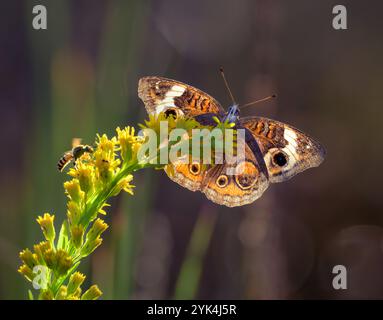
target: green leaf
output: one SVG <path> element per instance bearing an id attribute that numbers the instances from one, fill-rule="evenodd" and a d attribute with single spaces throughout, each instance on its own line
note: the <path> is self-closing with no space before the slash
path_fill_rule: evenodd
<path id="1" fill-rule="evenodd" d="M 64 249 L 65 251 L 68 241 L 68 234 L 67 221 L 64 221 L 61 227 L 60 231 L 57 245 L 57 249 Z"/>

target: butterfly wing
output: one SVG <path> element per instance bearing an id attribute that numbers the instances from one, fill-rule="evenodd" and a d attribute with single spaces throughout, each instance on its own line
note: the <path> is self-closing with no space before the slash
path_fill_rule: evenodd
<path id="1" fill-rule="evenodd" d="M 318 142 L 299 130 L 289 125 L 273 120 L 261 117 L 247 117 L 240 119 L 240 124 L 251 132 L 253 136 L 256 140 L 263 154 L 265 163 L 268 171 L 270 182 L 274 183 L 286 181 L 295 175 L 309 168 L 316 167 L 320 165 L 324 159 L 325 155 L 325 149 Z"/>
<path id="2" fill-rule="evenodd" d="M 165 166 L 165 171 L 169 178 L 180 185 L 192 191 L 196 191 L 201 190 L 202 185 L 203 181 L 208 169 L 207 166 L 200 165 L 198 162 L 194 162 L 187 164 L 180 162 L 175 162 L 169 164 Z"/>
<path id="3" fill-rule="evenodd" d="M 166 112 L 194 117 L 198 115 L 209 113 L 213 113 L 217 114 L 224 113 L 224 111 L 220 104 L 212 97 L 202 91 L 184 83 L 173 80 L 160 77 L 149 76 L 141 78 L 138 85 L 138 95 L 145 105 L 146 109 L 149 114 L 157 114 L 161 112 Z"/>
<path id="4" fill-rule="evenodd" d="M 200 191 L 204 193 L 208 199 L 218 204 L 230 207 L 240 206 L 251 203 L 260 197 L 267 188 L 269 184 L 267 177 L 258 164 L 254 155 L 249 146 L 245 146 L 245 159 L 241 162 L 237 164 L 230 164 L 226 162 L 212 166 L 210 165 L 201 165 L 197 162 L 193 162 L 189 164 L 176 163 L 167 165 L 166 172 L 173 181 L 192 191 Z"/>
<path id="5" fill-rule="evenodd" d="M 245 151 L 245 157 L 242 162 L 231 164 L 225 162 L 224 164 L 215 166 L 207 172 L 202 185 L 202 191 L 208 199 L 218 204 L 230 207 L 234 207 L 252 203 L 260 197 L 270 184 L 266 175 L 262 170 L 255 157 L 251 149 L 246 144 Z"/>

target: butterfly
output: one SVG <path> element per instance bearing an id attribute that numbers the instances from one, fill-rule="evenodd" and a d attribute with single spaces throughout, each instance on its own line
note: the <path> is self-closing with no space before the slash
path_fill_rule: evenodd
<path id="1" fill-rule="evenodd" d="M 282 182 L 309 168 L 319 166 L 325 158 L 325 150 L 321 144 L 294 127 L 284 123 L 262 117 L 253 116 L 240 118 L 238 104 L 231 105 L 226 113 L 223 108 L 213 97 L 198 89 L 178 81 L 154 76 L 140 78 L 138 85 L 138 96 L 144 103 L 148 114 L 158 114 L 162 112 L 167 116 L 193 118 L 202 125 L 213 126 L 217 124 L 214 119 L 216 117 L 221 120 L 233 122 L 236 129 L 245 129 L 245 153 L 244 160 L 238 164 L 232 164 L 226 163 L 206 166 L 194 161 L 188 164 L 182 163 L 170 163 L 164 168 L 170 179 L 192 191 L 202 191 L 208 199 L 218 204 L 233 207 L 252 203 L 261 196 L 271 183 Z M 229 166 L 241 166 L 240 174 L 227 175 Z"/>

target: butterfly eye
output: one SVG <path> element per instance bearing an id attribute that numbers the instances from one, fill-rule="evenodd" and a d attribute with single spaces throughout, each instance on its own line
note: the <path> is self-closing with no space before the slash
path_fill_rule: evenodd
<path id="1" fill-rule="evenodd" d="M 282 152 L 277 152 L 273 157 L 273 163 L 281 167 L 282 167 L 287 164 L 287 155 Z"/>
<path id="2" fill-rule="evenodd" d="M 190 172 L 194 175 L 198 175 L 200 172 L 200 164 L 198 163 L 192 163 L 189 167 Z"/>
<path id="3" fill-rule="evenodd" d="M 216 183 L 217 185 L 222 188 L 226 186 L 227 186 L 228 182 L 228 177 L 225 175 L 221 175 L 217 178 Z"/>
<path id="4" fill-rule="evenodd" d="M 171 116 L 175 119 L 177 118 L 177 112 L 175 108 L 169 108 L 165 110 L 164 113 L 166 117 L 167 118 Z"/>

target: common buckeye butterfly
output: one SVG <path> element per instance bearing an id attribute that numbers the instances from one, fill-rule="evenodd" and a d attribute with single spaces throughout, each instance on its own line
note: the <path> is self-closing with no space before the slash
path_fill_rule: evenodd
<path id="1" fill-rule="evenodd" d="M 243 118 L 239 117 L 238 105 L 234 104 L 226 112 L 222 107 L 213 97 L 198 89 L 178 81 L 154 76 L 140 78 L 138 86 L 138 95 L 145 105 L 148 114 L 158 114 L 162 112 L 169 115 L 191 117 L 204 125 L 212 125 L 216 124 L 213 117 L 234 122 L 236 129 L 245 129 L 245 161 L 236 165 L 241 166 L 241 175 L 228 175 L 226 170 L 229 164 L 225 163 L 216 165 L 204 166 L 197 162 L 187 164 L 181 163 L 170 163 L 165 167 L 165 171 L 171 179 L 180 185 L 192 191 L 202 191 L 212 202 L 230 207 L 240 206 L 251 203 L 260 197 L 271 183 L 282 182 L 309 168 L 319 166 L 324 159 L 325 150 L 318 142 L 299 130 L 287 124 L 266 118 L 253 116 Z"/>

